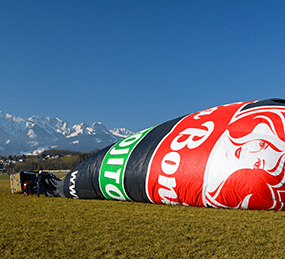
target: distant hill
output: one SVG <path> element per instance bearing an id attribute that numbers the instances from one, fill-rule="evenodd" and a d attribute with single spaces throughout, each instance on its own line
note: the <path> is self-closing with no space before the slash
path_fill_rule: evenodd
<path id="1" fill-rule="evenodd" d="M 34 116 L 27 119 L 22 118 L 14 115 L 6 114 L 0 110 L 0 155 L 17 155 L 29 153 L 34 154 L 40 153 L 49 149 L 63 149 L 75 151 L 86 152 L 96 149 L 101 149 L 134 133 L 133 132 L 123 128 L 116 128 L 109 131 L 101 122 L 94 122 L 90 127 L 84 122 L 73 125 L 71 125 L 67 122 L 58 118 Z"/>

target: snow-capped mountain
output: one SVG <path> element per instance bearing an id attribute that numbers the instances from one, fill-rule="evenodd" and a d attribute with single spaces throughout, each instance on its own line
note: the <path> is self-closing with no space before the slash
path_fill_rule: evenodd
<path id="1" fill-rule="evenodd" d="M 126 137 L 134 133 L 134 132 L 131 131 L 124 128 L 115 128 L 111 130 L 110 131 L 110 132 L 119 137 L 125 138 Z"/>
<path id="2" fill-rule="evenodd" d="M 79 124 L 71 125 L 67 122 L 57 118 L 34 116 L 26 119 L 5 113 L 0 110 L 0 155 L 16 155 L 25 153 L 40 152 L 49 149 L 64 149 L 76 151 L 87 152 L 98 148 L 100 149 L 112 144 L 134 133 L 123 128 L 121 129 L 116 128 L 109 131 L 101 122 L 94 122 L 90 127 L 84 122 L 80 122 Z"/>

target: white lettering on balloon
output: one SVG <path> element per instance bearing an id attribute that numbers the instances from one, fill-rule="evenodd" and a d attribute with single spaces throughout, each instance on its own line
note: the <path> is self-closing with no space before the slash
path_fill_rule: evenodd
<path id="1" fill-rule="evenodd" d="M 161 201 L 166 204 L 178 204 L 178 202 L 172 201 L 168 199 L 177 199 L 177 194 L 174 189 L 176 186 L 176 181 L 174 175 L 178 169 L 180 164 L 181 160 L 180 154 L 178 152 L 187 146 L 188 149 L 194 149 L 200 146 L 210 136 L 214 129 L 214 124 L 212 121 L 208 121 L 200 125 L 205 128 L 188 128 L 179 133 L 172 141 L 170 145 L 171 152 L 167 153 L 163 158 L 161 164 L 161 169 L 166 176 L 159 175 L 158 182 L 164 188 L 159 188 L 158 193 L 162 199 Z M 188 136 L 186 140 L 179 142 L 179 139 L 186 136 Z M 203 113 L 201 111 L 200 115 L 206 115 L 210 114 L 210 111 Z M 213 109 L 211 112 L 215 111 Z"/>
<path id="2" fill-rule="evenodd" d="M 201 111 L 193 117 L 195 120 L 201 119 L 200 118 L 200 116 L 207 115 L 209 115 L 213 112 L 218 109 L 218 107 L 214 107 L 203 111 Z"/>
<path id="3" fill-rule="evenodd" d="M 159 184 L 168 188 L 168 189 L 161 188 L 158 190 L 159 196 L 164 199 L 161 201 L 165 203 L 178 204 L 178 202 L 171 202 L 165 198 L 167 197 L 172 199 L 176 199 L 177 197 L 177 195 L 174 189 L 172 188 L 176 187 L 176 181 L 174 177 L 171 178 L 160 175 L 159 174 L 158 182 Z M 171 190 L 168 190 L 169 189 Z M 166 202 L 167 201 L 169 202 Z"/>
<path id="4" fill-rule="evenodd" d="M 76 172 L 71 173 L 70 181 L 72 184 L 73 185 L 69 186 L 70 193 L 73 197 L 74 198 L 79 198 L 76 193 L 75 186 L 75 179 L 78 172 L 79 171 L 74 171 Z"/>
<path id="5" fill-rule="evenodd" d="M 179 134 L 172 142 L 170 146 L 171 149 L 175 151 L 179 150 L 183 148 L 187 145 L 188 148 L 191 149 L 197 148 L 199 146 L 207 139 L 212 132 L 214 128 L 214 124 L 212 121 L 208 121 L 201 125 L 206 127 L 207 129 L 208 130 L 193 128 L 189 128 L 179 133 Z M 184 135 L 189 136 L 186 140 L 182 142 L 178 142 L 179 139 L 184 136 Z M 197 138 L 198 136 L 198 140 L 194 140 L 194 138 Z"/>
<path id="6" fill-rule="evenodd" d="M 108 195 L 114 199 L 121 200 L 126 200 L 125 198 L 119 189 L 115 186 L 111 184 L 107 184 L 105 188 L 106 188 L 106 193 L 107 191 Z M 117 194 L 118 194 L 118 196 L 113 194 L 112 192 L 113 192 Z"/>

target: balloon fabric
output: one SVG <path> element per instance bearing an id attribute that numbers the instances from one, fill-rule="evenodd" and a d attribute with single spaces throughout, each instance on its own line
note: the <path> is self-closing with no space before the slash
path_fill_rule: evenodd
<path id="1" fill-rule="evenodd" d="M 139 132 L 97 152 L 70 171 L 63 180 L 59 180 L 55 185 L 54 196 L 85 199 L 109 199 L 144 202 L 162 204 L 178 204 L 192 206 L 223 208 L 278 210 L 285 210 L 285 165 L 285 100 L 279 99 L 266 99 L 268 100 L 242 102 L 219 106 L 177 118 Z"/>

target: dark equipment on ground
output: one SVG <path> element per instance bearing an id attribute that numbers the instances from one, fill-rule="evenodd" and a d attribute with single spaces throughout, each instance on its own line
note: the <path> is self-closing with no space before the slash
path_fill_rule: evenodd
<path id="1" fill-rule="evenodd" d="M 49 172 L 42 171 L 36 172 L 20 171 L 22 172 L 12 175 L 11 175 L 10 179 L 11 185 L 11 189 L 12 193 L 22 193 L 26 195 L 31 195 L 35 194 L 39 197 L 40 194 L 44 194 L 46 197 L 49 196 L 54 196 L 54 191 L 56 190 L 55 183 L 61 180 L 58 178 L 53 174 Z"/>

